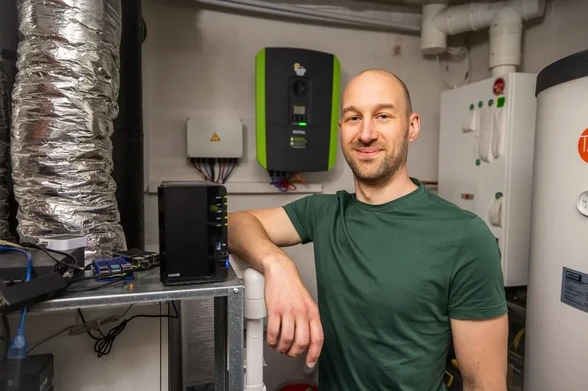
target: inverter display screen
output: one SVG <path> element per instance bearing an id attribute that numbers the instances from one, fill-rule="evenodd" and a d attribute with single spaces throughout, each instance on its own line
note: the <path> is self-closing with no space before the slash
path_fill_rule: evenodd
<path id="1" fill-rule="evenodd" d="M 305 106 L 295 105 L 297 106 L 293 106 L 293 114 L 298 115 L 304 115 L 306 111 L 306 107 Z"/>

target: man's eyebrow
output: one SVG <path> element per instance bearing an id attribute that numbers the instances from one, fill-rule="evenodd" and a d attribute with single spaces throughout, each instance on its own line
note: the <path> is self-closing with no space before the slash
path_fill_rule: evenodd
<path id="1" fill-rule="evenodd" d="M 396 112 L 397 108 L 394 104 L 388 103 L 383 103 L 375 106 L 375 111 L 386 109 L 392 110 Z"/>
<path id="2" fill-rule="evenodd" d="M 380 110 L 387 109 L 396 111 L 397 107 L 393 104 L 389 103 L 380 103 L 382 104 L 378 104 L 374 107 L 375 111 Z M 343 108 L 342 114 L 344 114 L 348 112 L 359 112 L 359 110 L 354 106 L 347 106 Z"/>
<path id="3" fill-rule="evenodd" d="M 358 112 L 358 109 L 354 106 L 346 106 L 348 107 L 344 107 L 342 111 L 342 114 L 346 114 L 344 113 L 355 111 L 353 112 Z"/>

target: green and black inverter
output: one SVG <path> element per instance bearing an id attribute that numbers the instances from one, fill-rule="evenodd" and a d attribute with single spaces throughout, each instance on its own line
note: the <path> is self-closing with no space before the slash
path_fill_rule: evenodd
<path id="1" fill-rule="evenodd" d="M 335 55 L 312 50 L 276 47 L 263 49 L 256 55 L 256 138 L 257 160 L 263 168 L 271 172 L 291 173 L 325 171 L 330 170 L 335 164 L 337 152 L 338 124 L 340 109 L 340 63 Z"/>

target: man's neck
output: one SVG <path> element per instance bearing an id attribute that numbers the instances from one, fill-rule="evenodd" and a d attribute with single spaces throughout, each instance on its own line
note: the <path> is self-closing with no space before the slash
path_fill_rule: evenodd
<path id="1" fill-rule="evenodd" d="M 356 198 L 361 202 L 374 205 L 378 205 L 390 202 L 410 193 L 418 188 L 405 171 L 394 176 L 384 184 L 378 186 L 374 186 L 360 182 L 355 179 L 355 184 Z"/>

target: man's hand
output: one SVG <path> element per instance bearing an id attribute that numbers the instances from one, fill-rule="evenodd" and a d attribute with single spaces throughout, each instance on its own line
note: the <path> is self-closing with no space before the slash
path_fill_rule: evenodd
<path id="1" fill-rule="evenodd" d="M 301 238 L 283 208 L 274 208 L 232 213 L 229 214 L 229 250 L 234 254 L 264 274 L 265 278 L 265 300 L 268 313 L 268 330 L 267 334 L 268 344 L 279 351 L 292 357 L 300 356 L 308 347 L 306 363 L 310 368 L 316 364 L 323 345 L 323 332 L 318 309 L 301 279 L 294 263 L 281 248 L 301 243 Z"/>
<path id="2" fill-rule="evenodd" d="M 322 348 L 324 337 L 318 308 L 302 281 L 294 263 L 285 256 L 278 260 L 273 260 L 265 270 L 265 299 L 268 312 L 268 321 L 267 336 L 268 344 L 279 351 L 292 357 L 298 357 L 308 348 L 306 363 L 311 368 L 315 366 Z"/>

